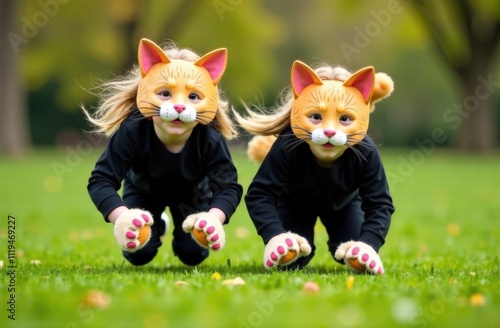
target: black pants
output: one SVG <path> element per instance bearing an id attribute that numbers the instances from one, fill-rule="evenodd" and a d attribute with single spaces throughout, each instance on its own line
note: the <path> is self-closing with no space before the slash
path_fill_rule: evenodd
<path id="1" fill-rule="evenodd" d="M 321 208 L 320 211 L 313 203 L 309 206 L 305 206 L 284 195 L 280 200 L 277 209 L 279 216 L 282 220 L 285 229 L 306 238 L 312 249 L 310 255 L 300 258 L 296 261 L 288 266 L 283 268 L 290 269 L 301 268 L 308 264 L 315 254 L 316 247 L 314 243 L 314 227 L 318 217 L 324 226 L 328 235 L 328 239 L 327 244 L 329 252 L 334 255 L 337 248 L 341 243 L 351 240 L 359 240 L 361 229 L 361 225 L 364 220 L 364 214 L 361 208 L 361 200 L 359 196 L 355 198 L 344 207 L 339 210 Z"/>
<path id="2" fill-rule="evenodd" d="M 153 199 L 152 197 L 141 192 L 131 185 L 126 183 L 124 186 L 123 199 L 128 208 L 140 208 L 148 211 L 153 215 L 154 223 L 151 228 L 152 235 L 150 240 L 146 246 L 135 252 L 122 251 L 124 257 L 132 264 L 137 266 L 146 264 L 153 260 L 162 244 L 160 237 L 165 231 L 165 224 L 161 217 L 162 212 L 165 210 L 166 204 L 158 200 Z M 182 231 L 182 224 L 187 215 L 181 212 L 179 205 L 169 207 L 171 215 L 171 219 L 174 227 L 173 234 L 172 246 L 174 254 L 186 265 L 197 265 L 207 258 L 209 254 L 208 250 L 198 245 L 192 238 L 190 234 Z M 206 211 L 208 208 L 193 208 L 192 213 L 186 213 L 191 214 L 200 211 Z M 188 203 L 184 202 L 183 210 Z"/>

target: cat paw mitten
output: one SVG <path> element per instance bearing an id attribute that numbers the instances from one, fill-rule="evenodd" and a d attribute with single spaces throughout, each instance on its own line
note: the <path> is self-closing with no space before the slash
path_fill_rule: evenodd
<path id="1" fill-rule="evenodd" d="M 311 247 L 305 238 L 295 233 L 287 232 L 278 235 L 269 240 L 265 247 L 263 261 L 264 267 L 267 269 L 271 269 L 277 266 L 285 266 L 291 264 L 301 256 L 308 256 L 311 252 Z"/>
<path id="2" fill-rule="evenodd" d="M 341 261 L 343 260 L 351 271 L 358 273 L 362 273 L 366 272 L 379 275 L 383 274 L 384 270 L 382 262 L 376 251 L 368 244 L 358 241 L 349 241 L 339 245 L 334 256 L 337 260 Z"/>
<path id="3" fill-rule="evenodd" d="M 190 233 L 195 241 L 201 246 L 205 248 L 217 251 L 223 248 L 225 244 L 225 233 L 222 224 L 219 219 L 209 212 L 202 212 L 190 215 L 184 220 L 182 227 L 185 232 Z"/>
<path id="4" fill-rule="evenodd" d="M 139 209 L 130 209 L 122 213 L 115 222 L 114 227 L 114 234 L 117 242 L 122 249 L 129 252 L 134 252 L 144 247 L 151 237 L 151 226 L 154 222 L 151 214 L 147 211 Z"/>

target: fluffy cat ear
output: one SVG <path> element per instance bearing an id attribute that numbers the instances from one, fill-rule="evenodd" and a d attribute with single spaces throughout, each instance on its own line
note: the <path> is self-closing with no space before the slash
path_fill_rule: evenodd
<path id="1" fill-rule="evenodd" d="M 152 41 L 145 38 L 140 40 L 138 51 L 138 60 L 142 76 L 144 77 L 153 66 L 158 63 L 170 63 L 170 60 L 161 48 Z"/>
<path id="2" fill-rule="evenodd" d="M 295 98 L 297 98 L 303 90 L 303 89 L 312 84 L 321 85 L 324 83 L 309 66 L 304 63 L 300 61 L 295 61 L 292 66 L 291 75 L 291 82 Z"/>
<path id="3" fill-rule="evenodd" d="M 225 70 L 227 62 L 227 49 L 221 48 L 210 52 L 203 56 L 193 64 L 205 68 L 208 72 L 212 78 L 214 85 L 217 85 L 221 78 Z"/>
<path id="4" fill-rule="evenodd" d="M 370 66 L 359 70 L 352 75 L 343 85 L 348 86 L 354 87 L 360 91 L 364 99 L 365 103 L 369 103 L 373 93 L 375 82 L 375 72 L 374 67 Z"/>

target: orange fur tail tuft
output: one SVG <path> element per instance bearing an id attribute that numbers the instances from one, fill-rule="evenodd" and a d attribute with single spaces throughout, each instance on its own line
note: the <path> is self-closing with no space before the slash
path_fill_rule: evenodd
<path id="1" fill-rule="evenodd" d="M 258 164 L 262 163 L 262 162 L 266 156 L 277 137 L 270 135 L 272 136 L 255 136 L 249 141 L 248 145 L 247 154 L 250 160 Z"/>
<path id="2" fill-rule="evenodd" d="M 374 89 L 373 94 L 371 100 L 371 112 L 373 112 L 375 108 L 374 104 L 379 101 L 389 96 L 393 92 L 394 88 L 394 83 L 392 79 L 387 74 L 383 73 L 377 73 L 376 76 Z"/>

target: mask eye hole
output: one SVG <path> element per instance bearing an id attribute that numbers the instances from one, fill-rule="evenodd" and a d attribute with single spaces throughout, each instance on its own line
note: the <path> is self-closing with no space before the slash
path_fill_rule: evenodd
<path id="1" fill-rule="evenodd" d="M 171 94 L 170 90 L 161 90 L 156 94 L 158 95 L 160 99 L 165 100 L 171 99 L 172 97 L 172 92 Z"/>
<path id="2" fill-rule="evenodd" d="M 311 123 L 317 125 L 315 124 L 320 124 L 322 121 L 322 115 L 318 113 L 311 114 L 308 118 Z"/>
<path id="3" fill-rule="evenodd" d="M 195 92 L 193 92 L 188 95 L 188 97 L 189 101 L 193 103 L 197 103 L 201 101 L 202 99 L 201 95 Z"/>
<path id="4" fill-rule="evenodd" d="M 353 121 L 353 120 L 350 116 L 346 115 L 342 115 L 339 119 L 340 124 L 344 126 L 349 126 Z"/>

